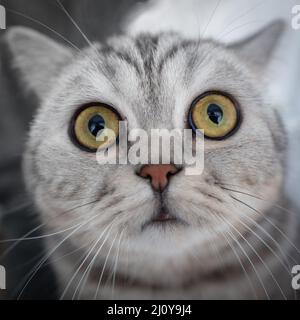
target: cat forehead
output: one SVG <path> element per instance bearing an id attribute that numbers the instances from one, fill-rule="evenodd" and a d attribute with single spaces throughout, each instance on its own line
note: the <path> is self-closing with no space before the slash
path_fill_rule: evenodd
<path id="1" fill-rule="evenodd" d="M 203 40 L 199 41 L 182 39 L 179 35 L 173 34 L 164 34 L 156 36 L 143 34 L 136 38 L 118 37 L 110 39 L 106 45 L 100 46 L 96 53 L 92 53 L 90 58 L 92 62 L 97 61 L 99 67 L 96 71 L 100 71 L 111 80 L 117 81 L 123 77 L 123 81 L 129 72 L 137 77 L 139 81 L 146 83 L 160 80 L 164 71 L 172 72 L 175 75 L 180 74 L 186 81 L 188 74 L 190 79 L 197 70 L 201 66 L 202 68 L 214 66 L 220 69 L 235 69 L 236 62 L 233 58 L 222 46 L 212 41 Z"/>
<path id="2" fill-rule="evenodd" d="M 81 56 L 75 63 L 77 72 L 70 76 L 66 93 L 71 92 L 68 96 L 83 103 L 99 101 L 116 106 L 129 107 L 138 118 L 142 110 L 147 108 L 148 115 L 159 114 L 161 121 L 164 114 L 169 121 L 169 117 L 174 111 L 175 100 L 181 95 L 191 102 L 196 96 L 207 90 L 217 89 L 227 91 L 231 91 L 242 85 L 240 70 L 236 61 L 219 45 L 210 41 L 200 41 L 184 40 L 175 34 L 163 34 L 158 36 L 142 35 L 136 38 L 118 37 L 110 39 L 106 45 L 99 45 L 85 50 Z M 231 81 L 225 81 L 230 77 Z"/>

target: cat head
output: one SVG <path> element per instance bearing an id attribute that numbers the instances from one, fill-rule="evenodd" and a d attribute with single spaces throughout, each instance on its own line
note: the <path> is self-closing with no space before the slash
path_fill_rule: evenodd
<path id="1" fill-rule="evenodd" d="M 273 109 L 264 96 L 268 86 L 264 81 L 264 73 L 283 29 L 279 21 L 240 43 L 227 47 L 210 40 L 195 41 L 183 39 L 178 34 L 141 35 L 135 38 L 124 36 L 109 39 L 106 44 L 93 43 L 83 50 L 70 49 L 34 31 L 18 27 L 7 30 L 6 39 L 19 75 L 26 88 L 32 89 L 40 100 L 40 106 L 32 124 L 25 155 L 24 168 L 27 186 L 49 230 L 56 232 L 68 229 L 71 234 L 65 243 L 86 250 L 96 243 L 92 251 L 97 257 L 95 265 L 101 266 L 107 257 L 107 269 L 112 268 L 118 253 L 118 273 L 144 283 L 162 285 L 179 285 L 188 280 L 195 270 L 208 270 L 215 266 L 218 260 L 211 246 L 212 242 L 219 250 L 233 241 L 229 235 L 244 232 L 264 215 L 278 197 L 282 186 L 285 145 L 284 131 Z M 231 134 L 205 138 L 204 170 L 201 175 L 189 176 L 184 173 L 185 164 L 179 166 L 171 165 L 174 170 L 164 172 L 169 185 L 161 190 L 154 189 L 148 176 L 154 179 L 155 174 L 140 165 L 98 165 L 95 153 L 87 149 L 83 138 L 79 143 L 74 126 L 87 116 L 91 107 L 104 108 L 107 119 L 125 119 L 129 129 L 141 128 L 149 132 L 152 128 L 179 129 L 192 127 L 190 116 L 193 108 L 200 106 L 203 98 L 210 99 L 212 95 L 225 104 L 223 112 L 235 113 Z M 166 221 L 157 221 L 156 217 L 162 212 L 173 219 Z"/>

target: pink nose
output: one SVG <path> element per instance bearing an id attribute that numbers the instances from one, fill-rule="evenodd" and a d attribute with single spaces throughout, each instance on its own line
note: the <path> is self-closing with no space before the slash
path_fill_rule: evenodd
<path id="1" fill-rule="evenodd" d="M 178 170 L 174 165 L 168 164 L 161 164 L 157 165 L 146 165 L 141 168 L 139 175 L 144 178 L 150 178 L 152 187 L 155 191 L 159 191 L 161 192 L 165 189 L 168 184 L 170 175 L 175 175 L 178 171 Z"/>

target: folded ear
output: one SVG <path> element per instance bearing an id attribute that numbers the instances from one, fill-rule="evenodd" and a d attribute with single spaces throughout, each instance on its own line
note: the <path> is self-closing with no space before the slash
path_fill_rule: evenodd
<path id="1" fill-rule="evenodd" d="M 248 64 L 259 71 L 264 70 L 268 65 L 275 51 L 284 32 L 285 28 L 285 23 L 279 20 L 272 23 L 260 31 L 246 39 L 234 44 L 228 46 L 228 48 L 232 50 L 242 59 Z"/>
<path id="2" fill-rule="evenodd" d="M 52 86 L 63 67 L 70 62 L 74 55 L 72 50 L 37 32 L 27 28 L 21 27 L 13 27 L 8 29 L 4 37 L 4 40 L 7 44 L 9 49 L 12 54 L 13 64 L 20 72 L 21 78 L 27 87 L 35 92 L 39 98 L 43 98 Z"/>

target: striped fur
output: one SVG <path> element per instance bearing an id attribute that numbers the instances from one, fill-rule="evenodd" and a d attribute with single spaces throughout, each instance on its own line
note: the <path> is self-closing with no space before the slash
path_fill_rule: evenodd
<path id="1" fill-rule="evenodd" d="M 41 106 L 32 126 L 25 156 L 24 168 L 27 185 L 49 233 L 57 233 L 55 237 L 50 237 L 48 247 L 61 285 L 60 298 L 179 298 L 211 298 L 260 298 L 294 298 L 294 293 L 291 287 L 291 265 L 299 263 L 298 244 L 298 210 L 286 199 L 282 190 L 285 178 L 286 138 L 283 128 L 274 111 L 264 97 L 263 70 L 279 36 L 280 28 L 272 26 L 258 36 L 256 47 L 265 46 L 266 54 L 259 50 L 260 58 L 249 61 L 245 55 L 247 40 L 239 46 L 227 48 L 221 44 L 206 40 L 190 41 L 175 34 L 143 35 L 133 38 L 122 36 L 110 39 L 105 45 L 96 44 L 78 54 L 43 39 L 31 31 L 16 29 L 8 32 L 7 41 L 15 59 L 15 64 L 28 85 L 41 98 Z M 185 176 L 182 172 L 173 177 L 166 191 L 159 196 L 153 192 L 149 183 L 136 175 L 139 166 L 131 165 L 99 166 L 92 155 L 82 152 L 70 141 L 67 128 L 74 113 L 82 104 L 99 100 L 115 107 L 128 121 L 129 129 L 142 128 L 147 131 L 153 128 L 187 128 L 186 116 L 192 101 L 199 95 L 210 90 L 227 91 L 238 100 L 242 111 L 243 120 L 239 129 L 234 135 L 224 141 L 205 141 L 205 170 L 201 176 Z M 143 228 L 161 205 L 161 198 L 171 213 L 186 223 L 165 228 L 155 227 Z M 59 230 L 71 228 L 76 223 L 81 223 L 80 228 L 68 230 L 69 238 Z M 55 60 L 45 64 L 45 58 L 59 50 Z M 35 56 L 44 56 L 42 61 L 31 59 L 33 48 Z M 252 56 L 257 52 L 251 37 Z M 42 84 L 40 78 L 49 80 Z M 254 61 L 260 64 L 250 67 Z"/>

